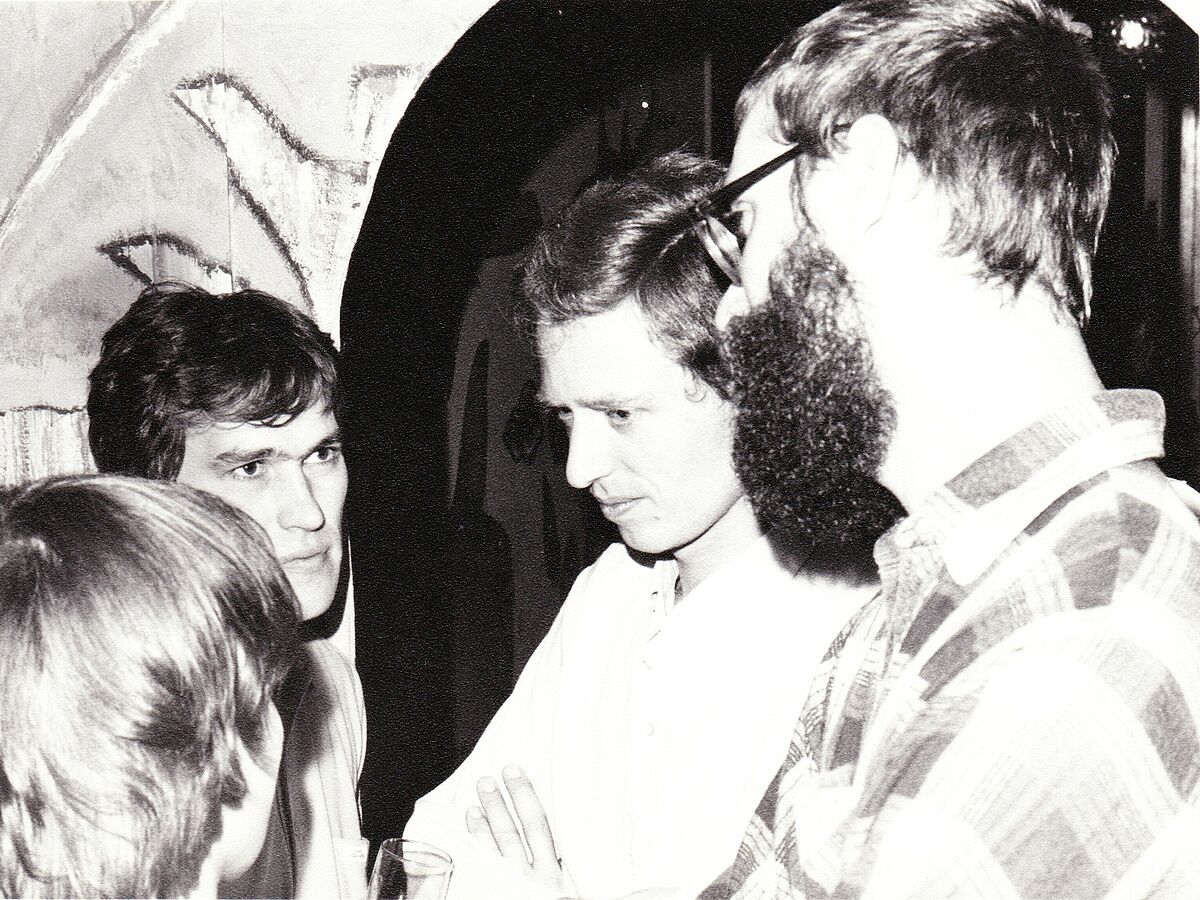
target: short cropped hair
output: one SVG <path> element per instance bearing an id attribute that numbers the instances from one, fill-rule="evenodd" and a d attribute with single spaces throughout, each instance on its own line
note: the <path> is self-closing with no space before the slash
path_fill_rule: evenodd
<path id="1" fill-rule="evenodd" d="M 602 181 L 586 189 L 538 237 L 521 270 L 524 304 L 518 317 L 527 329 L 566 323 L 609 310 L 632 299 L 646 320 L 652 338 L 677 361 L 722 393 L 726 382 L 717 346 L 714 316 L 721 295 L 703 247 L 689 228 L 689 208 L 718 186 L 724 173 L 720 165 L 683 152 L 672 152 L 622 177 Z"/>
<path id="2" fill-rule="evenodd" d="M 0 845 L 0 895 L 28 897 L 105 896 L 117 897 L 183 897 L 196 888 L 201 866 L 222 830 L 222 805 L 238 808 L 247 790 L 238 755 L 239 741 L 255 756 L 265 749 L 268 705 L 292 662 L 300 613 L 296 600 L 263 532 L 250 519 L 214 497 L 182 485 L 111 476 L 70 476 L 22 486 L 0 497 Z"/>
<path id="3" fill-rule="evenodd" d="M 1045 286 L 1065 312 L 1082 322 L 1090 305 L 1092 262 L 1108 199 L 1116 149 L 1112 133 L 1110 89 L 1086 41 L 1062 12 L 1038 0 L 850 0 L 801 27 L 772 52 L 741 93 L 738 114 L 741 121 L 761 97 L 773 104 L 781 140 L 792 143 L 814 142 L 826 152 L 834 146 L 836 126 L 875 112 L 890 120 L 912 156 L 949 202 L 952 218 L 945 249 L 949 255 L 975 254 L 982 262 L 984 276 L 1020 289 L 1031 277 Z"/>
<path id="4" fill-rule="evenodd" d="M 180 284 L 166 283 L 149 286 L 103 337 L 100 360 L 91 372 L 88 402 L 89 444 L 99 471 L 173 480 L 182 466 L 187 428 L 228 421 L 283 425 L 319 402 L 340 415 L 341 395 L 337 380 L 337 352 L 331 339 L 300 311 L 272 295 L 252 290 L 216 295 Z"/>

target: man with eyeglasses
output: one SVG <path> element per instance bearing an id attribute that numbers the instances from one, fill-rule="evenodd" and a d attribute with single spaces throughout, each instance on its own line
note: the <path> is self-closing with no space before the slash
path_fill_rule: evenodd
<path id="1" fill-rule="evenodd" d="M 1083 35 L 1062 13 L 1036 0 L 852 0 L 801 27 L 768 57 L 740 97 L 738 134 L 728 185 L 694 208 L 693 218 L 714 260 L 732 280 L 717 314 L 739 411 L 734 462 L 760 515 L 788 504 L 811 516 L 813 530 L 827 532 L 877 514 L 879 484 L 897 496 L 909 514 L 875 545 L 883 592 L 842 634 L 811 687 L 787 759 L 759 805 L 739 854 L 703 898 L 1200 896 L 1196 845 L 1200 816 L 1200 527 L 1152 460 L 1162 454 L 1163 402 L 1149 391 L 1104 391 L 1079 334 L 1089 309 L 1092 259 L 1106 204 L 1114 157 L 1110 92 Z"/>
<path id="2" fill-rule="evenodd" d="M 778 528 L 765 536 L 732 467 L 734 408 L 724 393 L 726 372 L 716 351 L 713 317 L 720 293 L 701 246 L 688 229 L 688 210 L 719 181 L 718 166 L 672 153 L 623 178 L 589 187 L 538 239 L 523 272 L 527 314 L 541 362 L 541 398 L 568 431 L 567 480 L 592 494 L 623 538 L 579 576 L 558 617 L 469 757 L 447 781 L 419 801 L 404 834 L 446 848 L 455 860 L 450 900 L 554 900 L 565 893 L 599 899 L 666 885 L 694 894 L 719 873 L 737 848 L 744 825 L 784 754 L 805 694 L 795 685 L 808 682 L 834 634 L 877 590 L 869 556 L 857 584 L 846 570 L 821 569 L 807 552 L 816 535 L 780 548 Z"/>

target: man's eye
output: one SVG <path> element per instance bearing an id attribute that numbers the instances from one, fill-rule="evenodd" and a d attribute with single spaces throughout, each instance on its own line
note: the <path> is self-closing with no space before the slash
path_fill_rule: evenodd
<path id="1" fill-rule="evenodd" d="M 740 247 L 744 247 L 746 238 L 745 233 L 746 217 L 742 209 L 732 209 L 722 215 L 720 220 L 734 237 Z"/>
<path id="2" fill-rule="evenodd" d="M 317 462 L 322 463 L 330 462 L 335 460 L 341 455 L 341 447 L 337 446 L 329 446 L 319 448 L 313 452 L 312 456 Z"/>
<path id="3" fill-rule="evenodd" d="M 617 422 L 623 422 L 628 421 L 631 416 L 631 412 L 626 409 L 609 409 L 605 411 L 606 416 L 612 421 Z"/>
<path id="4" fill-rule="evenodd" d="M 238 467 L 234 470 L 234 474 L 238 477 L 249 478 L 253 478 L 261 474 L 263 462 L 256 460 Z"/>

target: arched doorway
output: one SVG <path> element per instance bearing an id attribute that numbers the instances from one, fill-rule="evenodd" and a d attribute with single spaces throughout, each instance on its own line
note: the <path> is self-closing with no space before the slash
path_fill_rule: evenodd
<path id="1" fill-rule="evenodd" d="M 421 88 L 392 137 L 357 244 L 343 296 L 342 332 L 353 477 L 351 506 L 360 660 L 372 732 L 363 796 L 367 832 L 398 831 L 414 800 L 440 782 L 510 687 L 512 675 L 544 632 L 574 575 L 596 555 L 611 536 L 562 481 L 562 452 L 531 403 L 532 356 L 505 323 L 513 266 L 540 223 L 587 181 L 680 145 L 727 155 L 732 137 L 730 113 L 737 88 L 783 28 L 782 4 L 615 3 L 611 4 L 500 2 L 466 34 Z M 523 505 L 527 524 L 517 528 L 501 519 Z M 499 487 L 518 478 L 516 491 Z"/>
<path id="2" fill-rule="evenodd" d="M 342 331 L 353 483 L 350 505 L 358 605 L 358 653 L 372 728 L 363 791 L 365 829 L 374 839 L 399 832 L 415 800 L 444 779 L 507 691 L 513 675 L 545 631 L 570 581 L 608 539 L 589 509 L 562 481 L 562 450 L 532 404 L 533 359 L 507 324 L 515 263 L 537 227 L 588 181 L 682 144 L 725 159 L 733 141 L 731 110 L 738 89 L 753 67 L 788 28 L 832 5 L 730 0 L 712 3 L 529 3 L 504 0 L 475 24 L 423 85 L 392 137 L 357 244 L 343 296 Z M 1129 278 L 1124 240 L 1105 244 L 1092 343 L 1113 381 L 1175 385 L 1175 472 L 1190 475 L 1195 422 L 1190 345 L 1152 355 L 1153 364 L 1130 374 L 1127 345 L 1105 336 L 1126 331 L 1135 312 L 1152 338 L 1175 339 L 1173 316 L 1187 314 L 1184 296 L 1169 283 L 1180 262 L 1177 251 L 1151 286 L 1161 298 L 1149 314 L 1128 296 L 1144 297 L 1146 278 Z M 1110 55 L 1108 64 L 1121 89 L 1123 156 L 1113 203 L 1128 229 L 1147 229 L 1147 105 L 1162 102 L 1158 141 L 1177 141 L 1182 101 L 1156 87 L 1155 70 Z M 1159 159 L 1167 202 L 1155 214 L 1151 249 L 1178 243 L 1180 160 Z M 1081 3 L 1077 14 L 1099 31 L 1117 5 Z M 1194 75 L 1181 94 L 1194 102 L 1195 34 L 1184 28 L 1179 49 Z"/>

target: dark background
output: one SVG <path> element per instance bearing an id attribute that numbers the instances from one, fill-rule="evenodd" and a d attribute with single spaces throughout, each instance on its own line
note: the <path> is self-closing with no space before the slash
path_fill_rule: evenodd
<path id="1" fill-rule="evenodd" d="M 365 833 L 374 841 L 400 833 L 415 800 L 448 776 L 505 695 L 576 575 L 613 537 L 586 497 L 564 486 L 562 441 L 545 425 L 530 394 L 537 378 L 531 353 L 507 324 L 514 265 L 538 226 L 585 184 L 682 145 L 727 161 L 733 143 L 732 108 L 741 85 L 764 55 L 791 28 L 834 4 L 796 2 L 502 2 L 464 36 L 419 91 L 392 137 L 351 263 L 342 305 L 343 379 L 349 398 L 345 425 L 352 480 L 348 509 L 354 553 L 358 659 L 370 723 L 367 763 L 362 782 Z M 1120 160 L 1097 268 L 1094 316 L 1086 336 L 1107 385 L 1155 387 L 1168 400 L 1168 471 L 1191 479 L 1198 469 L 1190 299 L 1182 283 L 1179 254 L 1180 124 L 1183 106 L 1196 98 L 1196 35 L 1156 3 L 1081 2 L 1076 17 L 1091 25 L 1116 90 Z M 1109 17 L 1147 13 L 1158 17 L 1159 47 L 1141 58 L 1120 51 L 1105 37 Z"/>

